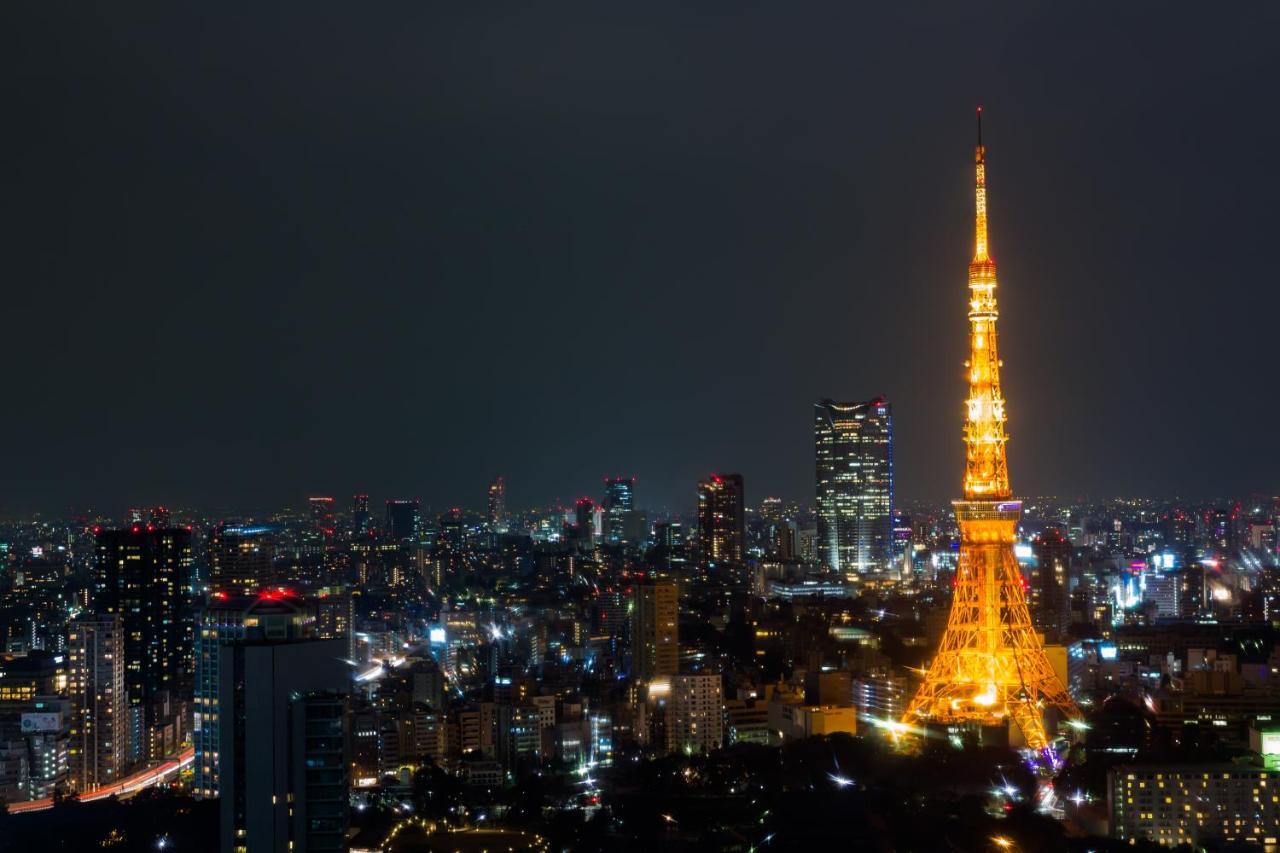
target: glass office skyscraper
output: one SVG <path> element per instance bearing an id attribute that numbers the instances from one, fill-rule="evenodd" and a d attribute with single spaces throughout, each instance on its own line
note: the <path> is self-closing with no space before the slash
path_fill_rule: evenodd
<path id="1" fill-rule="evenodd" d="M 839 402 L 823 400 L 815 404 L 815 433 L 818 554 L 822 563 L 837 572 L 847 575 L 881 574 L 890 570 L 894 554 L 891 516 L 893 503 L 893 438 L 891 405 L 881 397 L 867 402 Z"/>

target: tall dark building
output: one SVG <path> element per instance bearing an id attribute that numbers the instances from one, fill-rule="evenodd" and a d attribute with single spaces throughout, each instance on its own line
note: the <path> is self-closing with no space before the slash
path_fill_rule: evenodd
<path id="1" fill-rule="evenodd" d="M 289 794 L 293 804 L 289 817 L 288 846 L 276 849 L 290 853 L 345 853 L 348 849 L 346 836 L 349 825 L 351 746 L 348 718 L 350 714 L 349 697 L 340 689 L 323 688 L 300 693 L 289 700 L 288 758 Z"/>
<path id="2" fill-rule="evenodd" d="M 506 491 L 504 479 L 500 474 L 490 482 L 487 495 L 487 521 L 492 531 L 506 530 Z"/>
<path id="3" fill-rule="evenodd" d="M 240 620 L 240 637 L 210 650 L 216 655 L 217 702 L 212 711 L 219 716 L 217 767 L 222 852 L 343 851 L 348 820 L 350 748 L 346 723 L 350 672 L 343 659 L 348 649 L 344 639 L 323 640 L 315 638 L 313 613 L 303 604 L 281 596 L 265 596 L 248 608 Z"/>
<path id="4" fill-rule="evenodd" d="M 316 596 L 303 598 L 281 588 L 251 595 L 215 594 L 197 616 L 193 738 L 195 751 L 193 794 L 199 798 L 217 798 L 220 793 L 220 753 L 224 728 L 231 720 L 220 706 L 223 677 L 220 665 L 226 659 L 219 650 L 234 644 L 249 641 L 340 640 L 343 644 L 342 658 L 353 658 L 351 627 L 352 619 L 351 598 L 348 592 L 321 590 Z"/>
<path id="5" fill-rule="evenodd" d="M 401 500 L 387 500 L 386 505 L 386 526 L 389 537 L 395 541 L 418 541 L 421 533 L 421 526 L 420 503 L 418 499 L 403 499 Z"/>
<path id="6" fill-rule="evenodd" d="M 704 561 L 709 563 L 728 564 L 742 564 L 745 557 L 745 524 L 744 485 L 742 476 L 738 474 L 713 474 L 705 481 L 698 484 L 698 509 L 699 531 Z"/>
<path id="7" fill-rule="evenodd" d="M 214 590 L 250 592 L 269 584 L 272 580 L 275 551 L 274 528 L 267 526 L 240 526 L 220 524 L 210 530 L 208 544 L 210 568 L 210 583 Z"/>
<path id="8" fill-rule="evenodd" d="M 881 397 L 870 401 L 846 403 L 824 400 L 815 404 L 816 493 L 817 503 L 817 543 L 820 561 L 836 573 L 861 575 L 884 573 L 891 569 L 894 555 L 891 513 L 893 504 L 893 438 L 891 405 Z"/>
<path id="9" fill-rule="evenodd" d="M 459 550 L 465 547 L 467 539 L 467 525 L 460 509 L 455 507 L 448 512 L 440 515 L 437 520 L 438 530 L 438 544 L 443 548 L 453 551 Z"/>
<path id="10" fill-rule="evenodd" d="M 312 522 L 317 530 L 326 535 L 332 535 L 336 526 L 334 514 L 334 498 L 330 496 L 315 496 L 307 498 Z"/>
<path id="11" fill-rule="evenodd" d="M 634 477 L 613 477 L 605 480 L 605 492 L 602 506 L 603 514 L 603 538 L 606 543 L 614 545 L 620 544 L 627 539 L 627 514 L 634 510 Z"/>
<path id="12" fill-rule="evenodd" d="M 589 547 L 594 545 L 595 527 L 594 519 L 596 506 L 593 500 L 587 497 L 581 497 L 575 503 L 575 526 L 572 534 L 578 542 Z"/>
<path id="13" fill-rule="evenodd" d="M 352 519 L 353 535 L 358 537 L 367 534 L 372 526 L 372 519 L 369 507 L 369 494 L 357 494 L 353 496 L 352 513 Z"/>
<path id="14" fill-rule="evenodd" d="M 1034 625 L 1051 637 L 1056 637 L 1066 630 L 1070 622 L 1069 580 L 1072 545 L 1060 528 L 1051 526 L 1045 528 L 1033 543 L 1036 560 L 1028 590 L 1028 600 Z"/>
<path id="15" fill-rule="evenodd" d="M 94 585 L 94 608 L 99 614 L 120 616 L 124 637 L 124 676 L 130 714 L 145 713 L 147 724 L 154 723 L 154 707 L 163 694 L 176 696 L 190 663 L 192 633 L 189 619 L 183 618 L 186 603 L 183 588 L 192 569 L 191 531 L 186 528 L 160 528 L 136 523 L 128 528 L 96 531 L 96 559 Z M 136 758 L 142 726 L 131 719 L 131 736 Z"/>

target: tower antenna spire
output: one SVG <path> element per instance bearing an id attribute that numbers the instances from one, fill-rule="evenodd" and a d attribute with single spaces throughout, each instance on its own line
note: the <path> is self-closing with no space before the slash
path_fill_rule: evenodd
<path id="1" fill-rule="evenodd" d="M 1047 657 L 1028 608 L 1021 573 L 1014 550 L 1022 503 L 1012 497 L 1006 455 L 1005 402 L 1001 389 L 996 327 L 998 318 L 996 265 L 988 250 L 984 149 L 981 138 L 981 107 L 977 107 L 978 139 L 975 161 L 975 246 L 968 272 L 969 359 L 966 363 L 969 391 L 965 404 L 964 440 L 966 461 L 962 500 L 953 503 L 961 535 L 950 617 L 938 650 L 901 724 L 912 729 L 929 724 L 1017 725 L 1027 746 L 1037 750 L 1051 748 L 1052 741 L 1041 712 L 1051 705 L 1066 719 L 1079 719 L 1081 713 Z"/>

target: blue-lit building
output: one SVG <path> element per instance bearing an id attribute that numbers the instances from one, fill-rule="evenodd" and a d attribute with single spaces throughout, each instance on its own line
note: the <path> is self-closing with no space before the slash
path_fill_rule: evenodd
<path id="1" fill-rule="evenodd" d="M 197 623 L 194 644 L 193 740 L 195 749 L 193 794 L 198 798 L 215 798 L 219 792 L 218 755 L 221 720 L 218 707 L 219 664 L 218 647 L 243 639 L 245 614 L 257 600 L 256 596 L 217 593 L 201 612 Z"/>
<path id="2" fill-rule="evenodd" d="M 605 542 L 612 545 L 620 544 L 627 539 L 626 530 L 627 515 L 634 510 L 634 477 L 614 477 L 605 480 L 605 492 L 602 505 L 603 515 L 603 534 Z"/>

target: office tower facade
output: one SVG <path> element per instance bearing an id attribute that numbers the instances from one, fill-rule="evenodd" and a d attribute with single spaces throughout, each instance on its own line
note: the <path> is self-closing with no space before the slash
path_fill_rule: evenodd
<path id="1" fill-rule="evenodd" d="M 632 674 L 635 679 L 646 682 L 662 676 L 677 674 L 679 668 L 678 623 L 678 590 L 675 582 L 657 581 L 637 584 L 634 588 L 631 619 L 632 631 Z"/>
<path id="2" fill-rule="evenodd" d="M 352 501 L 352 530 L 354 536 L 359 537 L 369 534 L 372 525 L 372 519 L 369 506 L 369 494 L 355 494 Z"/>
<path id="3" fill-rule="evenodd" d="M 177 695 L 190 663 L 192 631 L 183 611 L 187 603 L 183 588 L 190 576 L 192 564 L 191 531 L 186 528 L 164 528 L 138 524 L 126 528 L 96 531 L 94 607 L 99 614 L 120 616 L 124 632 L 124 666 L 128 704 L 136 718 L 145 715 L 147 723 L 155 723 L 155 704 L 163 695 Z M 134 722 L 133 752 L 146 751 L 137 741 L 144 734 Z"/>
<path id="4" fill-rule="evenodd" d="M 603 534 L 605 543 L 617 545 L 627 541 L 627 516 L 634 511 L 634 477 L 613 477 L 605 480 L 605 491 L 602 505 L 603 515 Z"/>
<path id="5" fill-rule="evenodd" d="M 289 702 L 289 792 L 293 803 L 288 815 L 289 833 L 286 850 L 304 853 L 344 853 L 349 819 L 351 745 L 348 731 L 349 699 L 344 692 L 333 690 L 320 690 L 298 696 Z"/>
<path id="6" fill-rule="evenodd" d="M 208 605 L 198 614 L 194 646 L 195 672 L 193 698 L 194 781 L 192 792 L 196 798 L 216 798 L 219 793 L 219 773 L 218 758 L 221 726 L 225 717 L 218 709 L 220 681 L 219 674 L 219 647 L 243 640 L 245 616 L 251 606 L 258 600 L 256 596 L 218 592 L 212 596 Z"/>
<path id="7" fill-rule="evenodd" d="M 211 529 L 207 543 L 210 568 L 210 584 L 213 589 L 233 593 L 251 593 L 272 582 L 275 551 L 274 528 L 266 526 L 242 526 L 219 524 Z"/>
<path id="8" fill-rule="evenodd" d="M 670 692 L 667 705 L 666 746 L 668 752 L 681 752 L 687 754 L 707 754 L 723 746 L 723 692 L 722 679 L 719 674 L 683 674 L 670 677 Z"/>
<path id="9" fill-rule="evenodd" d="M 220 805 L 221 849 L 226 853 L 341 850 L 349 788 L 349 745 L 347 741 L 345 704 L 351 678 L 345 658 L 346 641 L 314 638 L 314 620 L 305 607 L 283 596 L 262 597 L 244 612 L 242 634 L 236 641 L 217 646 L 218 782 Z"/>
<path id="10" fill-rule="evenodd" d="M 126 649 L 125 630 L 118 614 L 85 615 L 70 622 L 68 637 L 68 690 L 72 701 L 68 756 L 71 789 L 76 792 L 88 792 L 119 781 L 127 770 L 128 738 L 128 705 L 125 672 Z"/>
<path id="11" fill-rule="evenodd" d="M 647 512 L 640 510 L 633 510 L 624 514 L 622 524 L 622 542 L 638 549 L 647 548 L 650 543 L 648 517 Z"/>
<path id="12" fill-rule="evenodd" d="M 596 505 L 594 501 L 586 496 L 575 501 L 574 514 L 574 526 L 572 532 L 573 539 L 585 547 L 592 547 L 595 542 L 595 523 Z"/>
<path id="13" fill-rule="evenodd" d="M 669 551 L 674 551 L 684 548 L 686 544 L 686 533 L 683 525 L 677 521 L 669 521 L 667 522 L 660 522 L 654 525 L 654 546 Z"/>
<path id="14" fill-rule="evenodd" d="M 398 542 L 419 541 L 421 534 L 421 524 L 420 503 L 419 499 L 400 499 L 386 501 L 386 526 L 387 534 L 391 540 Z"/>
<path id="15" fill-rule="evenodd" d="M 1148 574 L 1145 580 L 1146 588 L 1143 594 L 1144 607 L 1154 619 L 1178 619 L 1181 615 L 1182 593 L 1182 575 L 1175 573 L 1167 574 Z M 1268 606 L 1263 618 L 1273 618 Z"/>
<path id="16" fill-rule="evenodd" d="M 881 397 L 867 402 L 841 402 L 822 400 L 815 405 L 816 498 L 819 560 L 828 568 L 840 574 L 861 576 L 885 573 L 891 569 L 894 557 L 892 519 L 893 493 L 893 430 L 891 405 Z"/>
<path id="17" fill-rule="evenodd" d="M 1028 587 L 1029 603 L 1034 626 L 1054 639 L 1069 627 L 1070 617 L 1069 583 L 1072 546 L 1063 531 L 1054 525 L 1045 528 L 1032 544 L 1036 559 Z"/>
<path id="18" fill-rule="evenodd" d="M 354 602 L 351 589 L 345 586 L 335 586 L 315 590 L 309 601 L 314 605 L 316 621 L 316 636 L 320 639 L 340 639 L 345 641 L 348 649 L 346 657 L 355 659 L 355 621 Z"/>
<path id="19" fill-rule="evenodd" d="M 740 474 L 713 474 L 705 481 L 698 484 L 698 507 L 699 533 L 705 563 L 742 565 L 745 557 L 745 523 L 744 482 Z"/>
<path id="20" fill-rule="evenodd" d="M 334 508 L 335 502 L 333 496 L 313 496 L 308 498 L 308 506 L 311 522 L 315 528 L 323 530 L 331 530 L 334 526 Z"/>
<path id="21" fill-rule="evenodd" d="M 500 474 L 490 482 L 487 494 L 487 521 L 491 530 L 502 532 L 506 530 L 507 520 L 506 497 L 506 490 L 504 478 Z"/>

